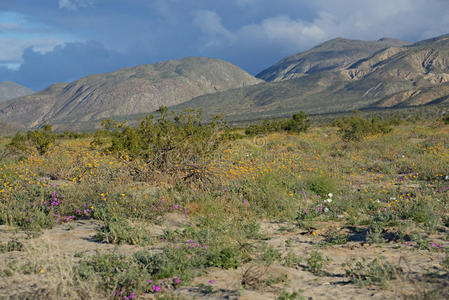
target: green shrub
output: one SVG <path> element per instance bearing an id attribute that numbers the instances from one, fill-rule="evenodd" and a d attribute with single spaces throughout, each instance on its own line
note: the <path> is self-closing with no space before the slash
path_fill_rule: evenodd
<path id="1" fill-rule="evenodd" d="M 241 256 L 238 250 L 236 249 L 228 248 L 224 248 L 217 252 L 211 252 L 208 256 L 207 261 L 207 265 L 209 266 L 213 266 L 218 267 L 224 269 L 228 269 L 232 268 L 236 269 L 241 264 L 242 260 Z"/>
<path id="2" fill-rule="evenodd" d="M 331 261 L 333 261 L 328 257 L 323 257 L 323 255 L 319 252 L 315 250 L 314 249 L 306 260 L 307 265 L 305 269 L 312 273 L 319 276 L 323 276 L 326 272 L 322 269 Z"/>
<path id="3" fill-rule="evenodd" d="M 277 298 L 277 300 L 303 300 L 305 299 L 301 294 L 302 291 L 297 291 L 289 293 L 283 290 Z"/>
<path id="4" fill-rule="evenodd" d="M 291 119 L 269 120 L 265 120 L 262 124 L 252 125 L 248 126 L 245 130 L 245 134 L 249 136 L 259 135 L 268 133 L 281 131 L 294 132 L 298 133 L 307 131 L 310 126 L 310 121 L 307 117 L 304 112 L 300 112 L 300 113 L 292 115 Z"/>
<path id="5" fill-rule="evenodd" d="M 270 265 L 279 260 L 280 260 L 281 256 L 278 250 L 276 250 L 273 246 L 269 245 L 264 245 L 262 249 L 263 253 L 261 258 L 264 264 L 266 265 Z"/>
<path id="6" fill-rule="evenodd" d="M 337 186 L 337 182 L 332 178 L 327 176 L 317 175 L 312 175 L 305 178 L 305 184 L 308 190 L 312 191 L 321 197 L 325 197 L 330 193 L 336 193 L 338 188 Z"/>
<path id="7" fill-rule="evenodd" d="M 52 125 L 45 125 L 39 130 L 28 131 L 26 134 L 16 133 L 16 134 L 8 145 L 10 148 L 24 152 L 32 151 L 32 149 L 36 149 L 40 155 L 45 154 L 55 142 L 55 136 L 52 131 Z"/>
<path id="8" fill-rule="evenodd" d="M 156 172 L 168 174 L 182 174 L 185 179 L 193 178 L 207 180 L 204 176 L 207 171 L 206 166 L 217 148 L 232 136 L 228 134 L 228 127 L 222 118 L 214 117 L 210 124 L 203 124 L 201 111 L 186 110 L 169 118 L 166 106 L 158 110 L 160 116 L 157 120 L 151 115 L 142 120 L 138 127 L 131 127 L 123 123 L 117 123 L 111 120 L 104 120 L 102 124 L 104 128 L 95 134 L 92 146 L 97 147 L 103 147 L 103 149 L 121 156 L 128 156 L 131 161 L 137 161 L 133 166 L 134 172 L 152 174 Z M 110 135 L 110 145 L 105 148 L 106 143 L 102 137 Z"/>
<path id="9" fill-rule="evenodd" d="M 284 258 L 282 263 L 283 265 L 284 266 L 292 268 L 297 267 L 300 265 L 301 261 L 300 257 L 296 256 L 292 251 L 289 251 Z"/>
<path id="10" fill-rule="evenodd" d="M 112 218 L 106 221 L 104 226 L 100 228 L 98 233 L 94 237 L 97 241 L 114 244 L 144 245 L 151 244 L 151 237 L 149 233 L 142 227 L 138 227 L 130 225 L 128 221 L 124 219 L 118 218 Z"/>
<path id="11" fill-rule="evenodd" d="M 2 245 L 0 243 L 0 252 L 5 252 L 18 251 L 22 251 L 24 250 L 24 246 L 23 243 L 16 239 L 13 239 Z"/>
<path id="12" fill-rule="evenodd" d="M 361 117 L 359 113 L 355 112 L 351 117 L 345 117 L 334 122 L 334 126 L 339 127 L 338 133 L 346 143 L 351 141 L 356 142 L 362 141 L 366 137 L 371 135 L 380 134 L 385 134 L 391 132 L 392 129 L 389 122 L 383 121 L 377 118 L 372 118 L 368 120 Z"/>
<path id="13" fill-rule="evenodd" d="M 372 261 L 366 264 L 366 260 L 363 257 L 362 261 L 357 261 L 354 259 L 342 265 L 345 269 L 346 276 L 350 278 L 352 282 L 357 284 L 361 286 L 367 286 L 376 285 L 385 286 L 391 280 L 398 278 L 403 272 L 402 268 L 398 266 L 393 265 L 385 261 L 383 257 L 376 258 Z"/>

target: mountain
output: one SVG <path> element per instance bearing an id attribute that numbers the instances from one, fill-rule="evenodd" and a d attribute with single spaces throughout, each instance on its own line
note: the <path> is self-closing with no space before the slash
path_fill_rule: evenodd
<path id="1" fill-rule="evenodd" d="M 0 123 L 8 123 L 14 127 L 31 128 L 47 123 L 54 124 L 57 129 L 85 130 L 98 126 L 100 120 L 110 117 L 120 120 L 135 120 L 139 117 L 155 110 L 161 105 L 169 106 L 171 111 L 180 111 L 187 108 L 202 108 L 205 115 L 224 114 L 229 121 L 240 121 L 285 116 L 301 111 L 311 114 L 346 112 L 356 109 L 380 109 L 402 107 L 410 108 L 436 104 L 449 105 L 449 34 L 411 44 L 393 39 L 383 39 L 371 42 L 349 40 L 340 38 L 329 41 L 307 51 L 290 56 L 259 74 L 259 80 L 239 68 L 222 60 L 195 57 L 174 61 L 123 69 L 112 73 L 92 75 L 68 84 L 57 84 L 37 93 L 0 103 Z"/>
<path id="2" fill-rule="evenodd" d="M 310 114 L 341 112 L 367 108 L 384 108 L 414 106 L 449 102 L 449 34 L 409 45 L 398 40 L 384 39 L 374 42 L 353 41 L 341 39 L 332 40 L 303 53 L 290 56 L 256 76 L 272 82 L 267 82 L 256 85 L 198 97 L 173 107 L 175 111 L 187 108 L 196 108 L 203 107 L 206 115 L 222 113 L 230 120 L 244 120 L 283 116 L 302 110 Z M 372 49 L 368 45 L 372 45 Z"/>
<path id="3" fill-rule="evenodd" d="M 0 82 L 0 101 L 4 101 L 23 96 L 29 95 L 35 92 L 28 88 L 14 82 L 8 81 L 4 81 L 6 82 Z"/>
<path id="4" fill-rule="evenodd" d="M 204 94 L 256 84 L 262 82 L 236 66 L 222 60 L 197 57 L 192 57 L 177 61 L 172 60 L 151 65 L 143 65 L 135 67 L 122 69 L 111 73 L 92 75 L 68 84 L 55 84 L 42 91 L 34 94 L 9 101 L 0 105 L 0 122 L 15 123 L 21 124 L 28 128 L 37 127 L 45 123 L 62 124 L 70 128 L 74 125 L 81 123 L 94 123 L 109 117 L 152 112 L 162 105 L 167 106 L 178 104 Z"/>
<path id="5" fill-rule="evenodd" d="M 307 51 L 291 55 L 265 70 L 255 76 L 266 81 L 281 81 L 301 77 L 305 75 L 339 68 L 347 66 L 357 61 L 370 56 L 381 50 L 393 47 L 401 47 L 410 43 L 390 38 L 383 38 L 377 41 L 368 41 L 352 40 L 341 38 L 335 38 Z"/>

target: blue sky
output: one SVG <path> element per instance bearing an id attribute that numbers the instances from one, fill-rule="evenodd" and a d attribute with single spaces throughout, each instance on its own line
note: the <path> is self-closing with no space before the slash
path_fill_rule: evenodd
<path id="1" fill-rule="evenodd" d="M 232 62 L 254 75 L 288 55 L 308 49 L 326 40 L 337 37 L 370 40 L 375 40 L 384 37 L 392 37 L 413 41 L 449 33 L 449 0 L 444 0 L 0 0 L 0 81 L 11 80 L 36 90 L 40 90 L 54 83 L 69 82 L 87 75 L 112 71 L 125 67 L 193 56 L 217 57 Z"/>

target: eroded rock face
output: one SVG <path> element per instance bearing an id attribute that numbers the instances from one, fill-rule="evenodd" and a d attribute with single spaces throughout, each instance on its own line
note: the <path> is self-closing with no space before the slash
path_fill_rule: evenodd
<path id="1" fill-rule="evenodd" d="M 339 39 L 329 41 L 308 51 L 290 56 L 264 71 L 257 76 L 268 81 L 281 82 L 292 79 L 309 77 L 313 75 L 315 86 L 308 89 L 307 93 L 316 91 L 321 87 L 320 93 L 327 90 L 326 86 L 333 86 L 336 82 L 345 85 L 337 95 L 342 100 L 358 94 L 361 99 L 366 102 L 371 102 L 380 107 L 387 107 L 403 105 L 420 105 L 444 100 L 444 96 L 449 96 L 445 83 L 449 83 L 449 34 L 413 44 L 409 44 L 396 40 L 384 39 L 374 42 L 368 42 Z"/>
<path id="2" fill-rule="evenodd" d="M 13 123 L 19 122 L 29 127 L 34 127 L 46 122 L 59 122 L 70 123 L 96 121 L 108 117 L 152 112 L 162 105 L 167 106 L 178 104 L 198 96 L 219 91 L 256 84 L 262 81 L 252 76 L 236 66 L 222 60 L 196 57 L 192 57 L 177 61 L 169 61 L 156 64 L 123 69 L 110 73 L 89 76 L 68 84 L 54 85 L 36 94 L 20 98 L 0 107 L 0 120 Z"/>
<path id="3" fill-rule="evenodd" d="M 301 77 L 306 75 L 324 71 L 335 70 L 342 68 L 346 68 L 358 61 L 371 56 L 379 51 L 392 47 L 400 47 L 409 44 L 403 41 L 385 38 L 377 41 L 361 41 L 338 38 L 326 42 L 305 52 L 289 56 L 273 66 L 263 71 L 255 76 L 266 81 L 272 81 L 276 82 Z"/>

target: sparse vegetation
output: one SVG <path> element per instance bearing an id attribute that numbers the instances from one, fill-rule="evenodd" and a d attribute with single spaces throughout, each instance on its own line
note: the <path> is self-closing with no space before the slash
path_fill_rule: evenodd
<path id="1" fill-rule="evenodd" d="M 362 141 L 366 137 L 372 135 L 381 134 L 385 134 L 391 132 L 390 122 L 382 121 L 377 118 L 366 119 L 362 118 L 358 112 L 356 112 L 350 117 L 344 117 L 343 119 L 337 120 L 333 124 L 340 129 L 338 132 L 342 137 L 343 141 L 350 142 L 358 142 Z"/>
<path id="2" fill-rule="evenodd" d="M 258 125 L 252 125 L 248 126 L 245 130 L 245 134 L 249 136 L 261 135 L 270 133 L 275 132 L 283 131 L 295 133 L 305 132 L 310 126 L 310 121 L 303 111 L 299 113 L 292 115 L 291 119 L 271 120 L 273 121 L 267 120 L 263 121 L 263 123 Z"/>
<path id="3" fill-rule="evenodd" d="M 374 258 L 371 262 L 367 263 L 365 259 L 358 261 L 352 260 L 342 265 L 345 269 L 346 275 L 348 277 L 355 283 L 361 286 L 365 286 L 378 285 L 385 286 L 392 280 L 396 279 L 404 273 L 401 267 L 393 265 L 389 263 L 383 258 Z"/>
<path id="4" fill-rule="evenodd" d="M 0 287 L 9 293 L 20 278 L 30 278 L 28 288 L 48 299 L 89 298 L 159 297 L 169 299 L 191 298 L 195 295 L 229 295 L 267 293 L 280 299 L 299 299 L 313 295 L 311 282 L 338 282 L 343 275 L 358 286 L 360 295 L 369 296 L 368 286 L 382 295 L 392 295 L 392 286 L 403 284 L 426 285 L 426 291 L 436 290 L 444 284 L 440 276 L 447 276 L 447 245 L 449 189 L 449 127 L 440 123 L 402 121 L 388 134 L 371 134 L 371 126 L 387 121 L 364 121 L 355 126 L 357 139 L 342 139 L 342 127 L 313 126 L 306 130 L 264 132 L 262 136 L 227 126 L 218 119 L 213 123 L 204 124 L 198 112 L 189 111 L 172 117 L 162 108 L 160 118 L 146 118 L 137 128 L 106 120 L 104 129 L 92 135 L 54 135 L 47 147 L 43 139 L 28 139 L 28 134 L 2 140 L 2 145 L 16 151 L 3 151 L 0 167 L 0 257 Z M 392 257 L 415 257 L 415 265 L 389 263 L 383 259 L 365 260 L 381 250 Z M 45 275 L 56 284 L 37 292 L 33 282 L 39 286 Z M 48 127 L 33 133 L 42 137 L 51 132 Z M 40 245 L 44 238 L 56 243 L 58 247 Z M 347 285 L 334 284 L 325 289 L 346 289 Z M 342 274 L 340 266 L 351 255 L 356 255 L 355 260 L 347 261 Z M 63 246 L 71 239 L 77 240 L 68 246 Z M 369 134 L 363 133 L 367 125 Z"/>

